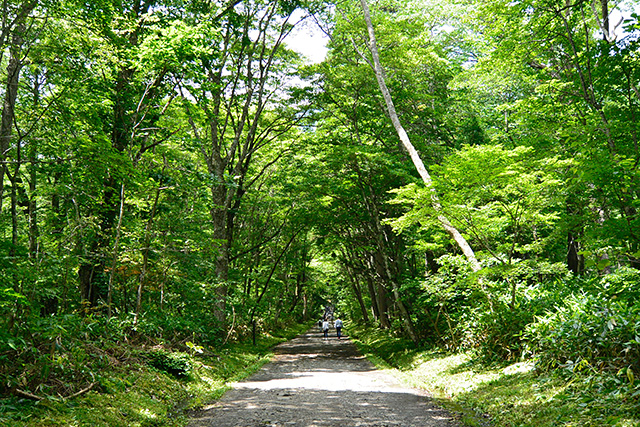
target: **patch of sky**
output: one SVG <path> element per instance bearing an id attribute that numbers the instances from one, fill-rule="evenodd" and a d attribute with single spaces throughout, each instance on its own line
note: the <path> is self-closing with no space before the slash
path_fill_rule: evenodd
<path id="1" fill-rule="evenodd" d="M 327 44 L 329 40 L 328 36 L 322 31 L 315 19 L 307 14 L 309 12 L 299 9 L 294 12 L 291 22 L 299 22 L 286 39 L 287 46 L 292 50 L 304 56 L 307 62 L 311 64 L 322 62 L 325 58 L 327 53 Z"/>

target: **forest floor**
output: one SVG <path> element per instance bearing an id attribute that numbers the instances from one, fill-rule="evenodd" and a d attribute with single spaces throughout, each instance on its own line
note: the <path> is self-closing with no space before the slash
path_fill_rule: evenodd
<path id="1" fill-rule="evenodd" d="M 233 384 L 231 389 L 218 401 L 193 415 L 188 427 L 244 427 L 269 426 L 273 427 L 296 426 L 302 427 L 329 426 L 361 426 L 378 427 L 387 426 L 456 427 L 461 425 L 452 414 L 437 406 L 423 390 L 413 389 L 403 385 L 391 375 L 374 367 L 346 337 L 339 341 L 334 335 L 325 341 L 317 329 L 275 347 L 275 358 L 255 374 L 243 381 Z"/>

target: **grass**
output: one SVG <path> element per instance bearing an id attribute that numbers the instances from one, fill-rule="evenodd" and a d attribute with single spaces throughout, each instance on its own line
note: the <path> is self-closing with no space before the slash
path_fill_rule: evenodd
<path id="1" fill-rule="evenodd" d="M 0 399 L 0 425 L 11 427 L 105 426 L 114 427 L 181 427 L 187 424 L 189 411 L 201 408 L 222 396 L 228 388 L 228 383 L 249 376 L 271 359 L 271 347 L 307 330 L 309 325 L 297 325 L 278 336 L 262 336 L 254 346 L 250 343 L 233 343 L 221 348 L 204 350 L 202 354 L 196 351 L 181 353 L 166 349 L 162 350 L 170 364 L 173 356 L 180 362 L 179 367 L 185 369 L 184 375 L 171 374 L 151 363 L 145 355 L 149 351 L 133 348 L 127 349 L 133 356 L 102 371 L 95 379 L 98 386 L 79 397 L 67 400 L 51 398 L 35 401 L 15 397 Z"/>
<path id="2" fill-rule="evenodd" d="M 486 365 L 474 359 L 472 353 L 450 354 L 416 348 L 412 343 L 400 338 L 392 337 L 382 331 L 374 331 L 351 326 L 349 330 L 361 349 L 379 368 L 388 370 L 407 384 L 429 391 L 441 405 L 459 414 L 461 421 L 468 426 L 537 427 L 593 427 L 608 426 L 623 427 L 640 426 L 640 405 L 638 401 L 638 387 L 626 384 L 623 378 L 609 375 L 566 374 L 560 370 L 547 373 L 537 373 L 532 364 L 523 362 L 508 366 Z"/>

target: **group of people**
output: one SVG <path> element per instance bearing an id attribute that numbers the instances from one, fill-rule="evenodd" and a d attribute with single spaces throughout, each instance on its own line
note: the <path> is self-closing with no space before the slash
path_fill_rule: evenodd
<path id="1" fill-rule="evenodd" d="M 324 318 L 318 321 L 318 325 L 323 332 L 324 339 L 328 339 L 328 335 L 331 324 L 329 318 L 325 316 Z M 335 326 L 337 336 L 340 341 L 342 334 L 343 323 L 342 320 L 337 316 L 333 323 L 334 328 Z"/>

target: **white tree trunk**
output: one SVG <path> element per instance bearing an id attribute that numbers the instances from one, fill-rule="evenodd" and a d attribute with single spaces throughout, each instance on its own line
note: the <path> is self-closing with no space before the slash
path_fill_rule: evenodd
<path id="1" fill-rule="evenodd" d="M 373 60 L 373 65 L 379 87 L 384 98 L 389 115 L 396 131 L 403 145 L 409 154 L 417 170 L 425 184 L 431 188 L 432 194 L 431 198 L 434 209 L 439 212 L 441 208 L 437 195 L 432 187 L 432 180 L 417 151 L 410 140 L 400 121 L 388 88 L 385 81 L 384 71 L 381 65 L 376 42 L 375 34 L 370 15 L 368 4 L 366 0 L 360 0 L 369 36 L 369 47 Z M 473 250 L 466 240 L 444 215 L 440 214 L 437 218 L 442 224 L 445 229 L 456 242 L 468 260 L 471 264 L 474 271 L 478 271 L 480 267 Z"/>

